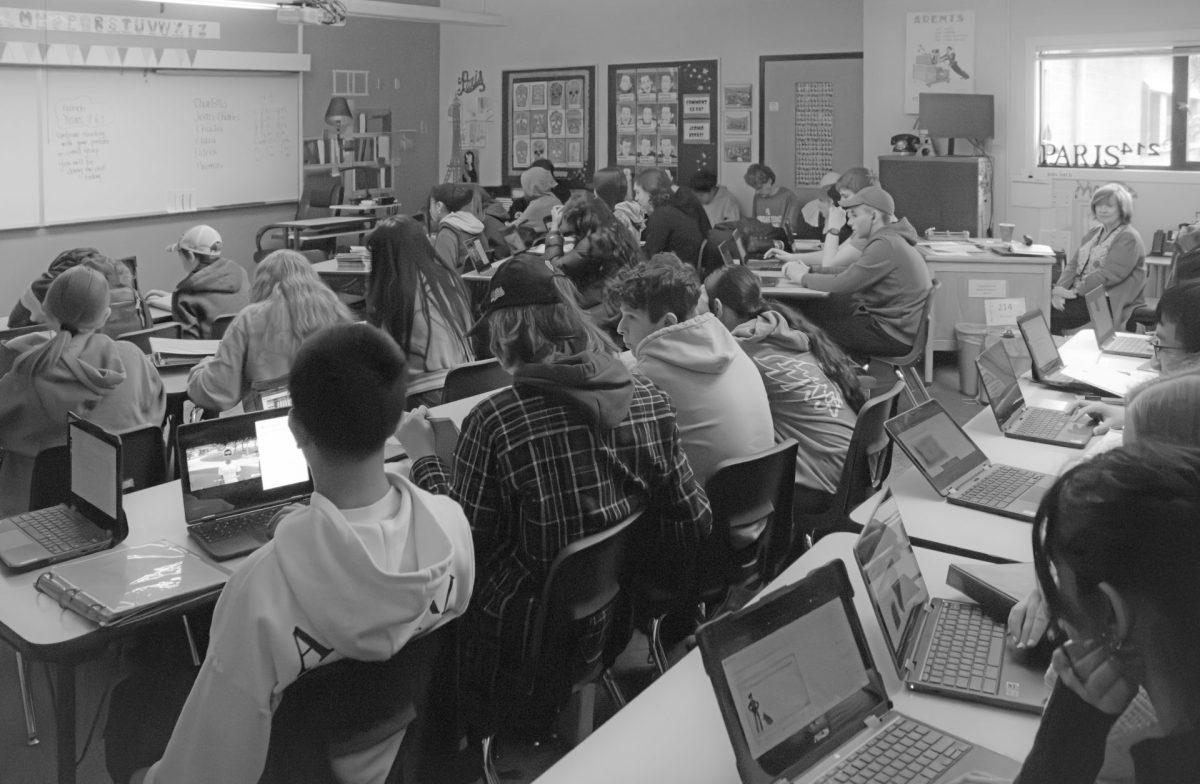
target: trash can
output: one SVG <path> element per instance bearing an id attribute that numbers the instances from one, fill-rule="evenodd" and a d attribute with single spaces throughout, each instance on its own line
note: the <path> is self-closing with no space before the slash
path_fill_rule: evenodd
<path id="1" fill-rule="evenodd" d="M 974 323 L 958 323 L 955 327 L 958 361 L 959 385 L 960 392 L 965 396 L 974 397 L 978 395 L 978 375 L 975 361 L 983 351 L 984 345 L 989 335 L 994 335 L 998 340 L 1004 331 L 1005 327 L 989 327 L 984 324 Z"/>

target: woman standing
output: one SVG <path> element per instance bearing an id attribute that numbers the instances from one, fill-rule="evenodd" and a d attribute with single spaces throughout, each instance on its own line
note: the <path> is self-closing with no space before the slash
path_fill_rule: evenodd
<path id="1" fill-rule="evenodd" d="M 305 338 L 325 326 L 354 320 L 351 313 L 314 271 L 309 260 L 297 251 L 282 249 L 271 253 L 257 266 L 251 286 L 251 304 L 239 312 L 227 329 L 214 356 L 207 358 L 191 370 L 188 381 L 188 396 L 198 407 L 214 411 L 224 411 L 247 399 L 252 390 L 285 385 L 295 355 Z"/>
<path id="2" fill-rule="evenodd" d="M 1145 248 L 1139 233 L 1130 225 L 1133 215 L 1131 194 L 1122 185 L 1111 183 L 1097 189 L 1091 201 L 1092 216 L 1100 224 L 1085 233 L 1080 246 L 1063 270 L 1057 283 L 1052 290 L 1051 331 L 1056 334 L 1087 324 L 1090 320 L 1082 294 L 1103 285 L 1108 295 L 1114 323 L 1120 328 L 1126 324 L 1137 306 L 1144 304 Z"/>
<path id="3" fill-rule="evenodd" d="M 372 260 L 367 289 L 367 321 L 391 334 L 406 355 L 411 374 L 408 389 L 409 398 L 428 404 L 439 404 L 446 372 L 455 366 L 474 360 L 474 354 L 467 334 L 472 320 L 469 299 L 461 279 L 438 261 L 421 224 L 405 215 L 383 220 L 371 234 L 367 244 Z"/>

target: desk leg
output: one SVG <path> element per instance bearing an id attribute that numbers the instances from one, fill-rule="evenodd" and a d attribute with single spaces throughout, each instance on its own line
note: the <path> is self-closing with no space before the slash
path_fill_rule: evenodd
<path id="1" fill-rule="evenodd" d="M 56 664 L 57 682 L 56 728 L 58 780 L 59 784 L 75 784 L 76 778 L 75 758 L 76 754 L 76 698 L 75 665 L 69 662 Z"/>

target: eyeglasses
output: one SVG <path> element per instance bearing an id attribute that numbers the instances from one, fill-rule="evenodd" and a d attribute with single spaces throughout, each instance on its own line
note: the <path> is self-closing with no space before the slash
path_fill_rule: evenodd
<path id="1" fill-rule="evenodd" d="M 1185 350 L 1185 347 L 1180 345 L 1164 345 L 1156 338 L 1151 338 L 1148 342 L 1153 352 L 1157 356 L 1160 352 L 1167 351 L 1172 351 Z"/>

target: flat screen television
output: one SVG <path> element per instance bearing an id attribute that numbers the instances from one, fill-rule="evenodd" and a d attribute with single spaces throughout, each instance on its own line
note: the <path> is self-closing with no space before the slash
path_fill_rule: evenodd
<path id="1" fill-rule="evenodd" d="M 954 155 L 954 138 L 982 140 L 994 137 L 994 95 L 931 93 L 919 93 L 919 127 L 927 131 L 931 137 L 949 139 L 948 154 Z"/>

